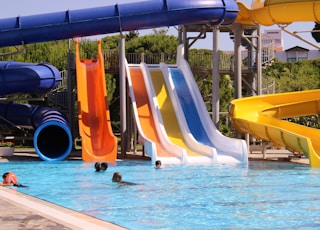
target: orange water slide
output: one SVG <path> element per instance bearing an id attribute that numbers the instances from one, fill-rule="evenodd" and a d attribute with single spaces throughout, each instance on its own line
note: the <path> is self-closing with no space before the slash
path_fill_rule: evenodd
<path id="1" fill-rule="evenodd" d="M 156 145 L 157 151 L 157 155 L 160 157 L 171 157 L 172 155 L 168 153 L 162 145 L 156 131 L 154 120 L 152 115 L 151 110 L 145 85 L 142 72 L 140 68 L 129 68 L 130 70 L 131 78 L 137 107 L 138 111 L 138 115 L 141 127 L 146 137 L 153 141 Z"/>
<path id="2" fill-rule="evenodd" d="M 77 84 L 78 106 L 78 113 L 79 131 L 82 141 L 82 158 L 84 161 L 95 162 L 101 161 L 112 162 L 116 162 L 117 152 L 117 139 L 113 133 L 111 125 L 109 109 L 107 99 L 107 94 L 105 76 L 104 62 L 101 50 L 101 41 L 98 41 L 98 55 L 97 59 L 80 59 L 78 40 L 76 43 L 76 66 Z"/>
<path id="3" fill-rule="evenodd" d="M 147 92 L 142 70 L 140 65 L 127 65 L 127 75 L 129 88 L 136 121 L 140 137 L 139 139 L 144 141 L 145 152 L 151 157 L 153 162 L 157 160 L 161 160 L 163 164 L 181 164 L 183 157 L 180 153 L 181 151 L 177 147 L 173 146 L 169 143 L 164 144 L 159 135 L 156 126 L 152 111 Z"/>

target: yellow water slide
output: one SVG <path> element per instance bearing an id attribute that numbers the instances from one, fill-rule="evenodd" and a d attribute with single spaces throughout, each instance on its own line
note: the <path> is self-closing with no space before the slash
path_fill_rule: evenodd
<path id="1" fill-rule="evenodd" d="M 159 121 L 155 120 L 152 114 L 152 106 L 149 101 L 146 85 L 144 80 L 143 73 L 142 64 L 137 65 L 131 64 L 130 66 L 128 63 L 126 67 L 127 71 L 127 77 L 130 96 L 132 103 L 133 110 L 135 118 L 140 137 L 140 141 L 144 144 L 144 150 L 152 159 L 154 165 L 155 160 L 160 160 L 164 164 L 183 164 L 185 159 L 185 150 L 176 146 L 171 143 L 166 141 L 166 138 L 161 136 L 161 132 L 157 132 L 157 125 L 159 125 Z"/>
<path id="2" fill-rule="evenodd" d="M 286 118 L 320 114 L 320 90 L 309 90 L 311 91 L 294 92 L 288 93 L 267 95 L 243 98 L 231 101 L 230 115 L 234 125 L 238 130 L 244 133 L 249 133 L 260 139 L 267 140 L 272 142 L 280 146 L 286 146 L 293 151 L 302 152 L 309 158 L 311 167 L 316 168 L 320 168 L 320 130 L 300 125 L 283 120 L 282 119 Z"/>
<path id="3" fill-rule="evenodd" d="M 320 167 L 320 145 L 318 139 L 320 136 L 319 130 L 291 123 L 280 119 L 298 116 L 303 116 L 315 114 L 320 114 L 320 107 L 319 105 L 320 93 L 319 89 L 313 91 L 309 91 L 270 95 L 253 97 L 238 99 L 231 102 L 230 116 L 235 126 L 239 131 L 252 134 L 258 138 L 271 141 L 282 146 L 286 146 L 294 151 L 302 152 L 310 158 L 310 167 Z M 238 2 L 239 13 L 236 21 L 243 24 L 258 24 L 266 26 L 270 26 L 276 24 L 289 24 L 293 22 L 316 22 L 320 23 L 320 0 L 269 0 L 263 1 L 257 0 L 252 2 L 252 7 L 250 10 L 243 2 Z"/>
<path id="4" fill-rule="evenodd" d="M 76 42 L 76 66 L 77 84 L 78 106 L 78 114 L 79 130 L 82 142 L 82 158 L 84 161 L 95 162 L 101 161 L 112 162 L 116 162 L 117 150 L 117 139 L 112 131 L 109 108 L 108 107 L 104 63 L 101 48 L 101 41 L 98 41 L 98 52 L 97 59 L 80 59 L 79 46 L 78 42 Z"/>
<path id="5" fill-rule="evenodd" d="M 214 163 L 214 153 L 211 147 L 198 144 L 187 142 L 183 135 L 181 128 L 179 125 L 178 119 L 179 119 L 176 115 L 172 102 L 172 98 L 170 98 L 165 82 L 164 76 L 160 68 L 149 68 L 150 76 L 153 88 L 155 95 L 154 95 L 157 102 L 157 106 L 161 114 L 161 116 L 166 133 L 169 139 L 172 143 L 186 150 L 187 158 L 187 163 L 192 164 L 196 164 L 200 163 L 203 164 Z"/>
<path id="6" fill-rule="evenodd" d="M 289 24 L 293 22 L 316 22 L 320 23 L 320 0 L 267 0 L 263 1 L 257 0 L 252 3 L 251 10 L 244 2 L 238 2 L 239 12 L 236 21 L 243 24 L 253 24 L 255 23 L 266 26 L 270 26 L 276 24 Z"/>

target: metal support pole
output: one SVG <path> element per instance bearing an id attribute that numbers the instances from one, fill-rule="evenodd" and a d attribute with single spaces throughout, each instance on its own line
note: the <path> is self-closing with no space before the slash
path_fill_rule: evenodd
<path id="1" fill-rule="evenodd" d="M 234 46 L 235 54 L 234 52 L 235 57 L 234 68 L 234 73 L 235 93 L 235 98 L 237 99 L 242 97 L 242 70 L 241 66 L 242 62 L 241 57 L 241 39 L 243 31 L 243 29 L 240 23 L 235 23 L 234 27 L 234 31 L 235 39 Z"/>
<path id="2" fill-rule="evenodd" d="M 74 96 L 75 76 L 75 55 L 74 53 L 70 51 L 70 39 L 69 42 L 67 61 L 67 69 L 68 75 L 67 86 L 68 110 L 68 117 L 71 133 L 73 138 L 75 138 L 76 131 L 75 128 L 76 126 L 74 122 L 78 120 L 73 118 L 75 118 L 75 107 L 74 103 L 75 99 Z M 74 149 L 74 144 L 73 147 Z"/>
<path id="3" fill-rule="evenodd" d="M 219 90 L 219 82 L 220 78 L 219 71 L 219 61 L 220 63 L 219 56 L 219 36 L 220 32 L 219 28 L 215 28 L 213 31 L 213 56 L 212 54 L 213 61 L 212 80 L 212 119 L 214 124 L 218 127 L 219 117 L 220 106 L 219 105 L 220 101 Z"/>
<path id="4" fill-rule="evenodd" d="M 124 35 L 123 37 L 121 33 L 120 40 L 120 50 L 119 61 L 119 65 L 120 91 L 120 122 L 121 142 L 121 156 L 124 157 L 126 156 L 127 144 L 127 133 L 126 112 L 126 93 L 125 64 L 125 40 Z"/>
<path id="5" fill-rule="evenodd" d="M 257 52 L 256 58 L 257 76 L 257 94 L 260 95 L 262 94 L 262 55 L 261 34 L 261 29 L 260 24 L 257 29 L 257 45 L 256 54 Z"/>
<path id="6" fill-rule="evenodd" d="M 184 57 L 188 62 L 188 58 L 189 46 L 187 36 L 187 31 L 185 26 L 183 26 L 183 35 L 184 51 Z"/>
<path id="7" fill-rule="evenodd" d="M 309 41 L 310 40 L 305 39 L 302 37 L 298 35 L 297 36 L 297 32 L 292 32 L 288 30 L 283 26 L 280 26 L 278 25 L 281 29 L 282 30 L 287 33 L 298 39 L 299 39 L 304 42 L 310 45 L 311 46 L 315 47 L 318 50 L 320 50 L 320 46 L 314 43 Z"/>

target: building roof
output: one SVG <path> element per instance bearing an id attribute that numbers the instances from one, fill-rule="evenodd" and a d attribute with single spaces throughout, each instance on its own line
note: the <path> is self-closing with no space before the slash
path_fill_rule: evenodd
<path id="1" fill-rule="evenodd" d="M 288 49 L 285 50 L 286 52 L 291 51 L 308 51 L 310 50 L 299 46 L 295 46 L 293 47 L 292 47 Z"/>

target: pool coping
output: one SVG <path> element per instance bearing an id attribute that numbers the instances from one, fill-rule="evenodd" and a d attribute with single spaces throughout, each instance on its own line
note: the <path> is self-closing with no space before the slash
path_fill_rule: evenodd
<path id="1" fill-rule="evenodd" d="M 16 209 L 21 209 L 28 210 L 36 214 L 49 221 L 52 221 L 59 224 L 71 229 L 79 229 L 112 230 L 122 230 L 126 228 L 120 226 L 113 223 L 107 222 L 94 217 L 51 203 L 50 202 L 33 197 L 20 192 L 14 189 L 10 189 L 9 187 L 0 187 L 0 199 L 1 203 L 14 205 Z M 27 211 L 24 215 L 30 215 Z M 12 212 L 12 216 L 16 215 Z M 21 222 L 21 219 L 16 220 Z M 19 225 L 19 223 L 16 224 Z"/>

